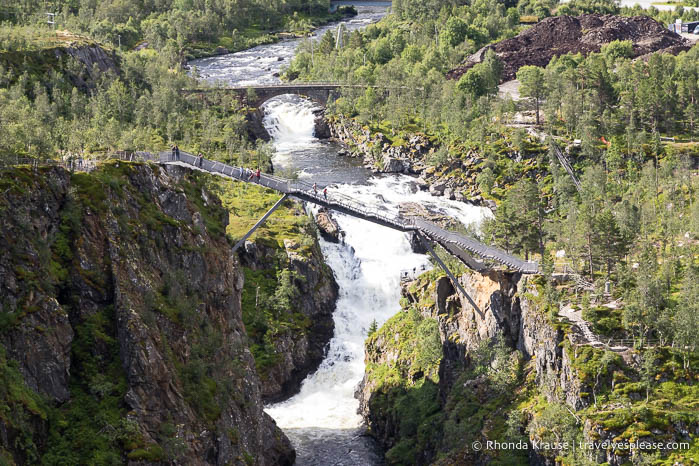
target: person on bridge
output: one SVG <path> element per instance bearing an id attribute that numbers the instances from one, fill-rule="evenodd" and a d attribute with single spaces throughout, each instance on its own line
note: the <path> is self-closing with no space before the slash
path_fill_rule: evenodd
<path id="1" fill-rule="evenodd" d="M 257 182 L 259 183 L 260 181 L 261 176 L 261 172 L 260 168 L 257 168 L 256 173 Z"/>
<path id="2" fill-rule="evenodd" d="M 176 158 L 176 145 L 173 144 L 172 148 L 171 149 L 172 153 L 171 154 L 171 159 L 173 162 Z"/>
<path id="3" fill-rule="evenodd" d="M 201 153 L 199 153 L 197 159 L 197 164 L 201 169 L 202 165 L 203 159 L 203 154 Z"/>
<path id="4" fill-rule="evenodd" d="M 253 171 L 249 169 L 246 169 L 246 174 L 249 174 L 248 179 L 248 181 L 251 181 L 254 177 L 255 175 Z"/>
<path id="5" fill-rule="evenodd" d="M 327 188 L 328 187 L 324 188 L 323 193 L 325 200 L 327 200 Z"/>
<path id="6" fill-rule="evenodd" d="M 180 159 L 180 151 L 178 146 L 176 144 L 175 147 L 175 158 L 178 162 Z"/>
<path id="7" fill-rule="evenodd" d="M 314 194 L 318 195 L 317 194 L 317 184 L 315 183 L 313 184 L 313 188 Z"/>

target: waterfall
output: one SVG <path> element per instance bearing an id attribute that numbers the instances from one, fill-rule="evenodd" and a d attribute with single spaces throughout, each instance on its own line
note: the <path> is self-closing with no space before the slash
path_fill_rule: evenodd
<path id="1" fill-rule="evenodd" d="M 315 127 L 315 116 L 313 112 L 317 107 L 310 101 L 293 95 L 283 95 L 269 100 L 263 107 L 265 114 L 263 123 L 274 142 L 276 153 L 273 162 L 275 166 L 284 166 L 288 165 L 295 152 L 305 151 L 320 144 L 318 140 L 314 135 Z"/>
<path id="2" fill-rule="evenodd" d="M 304 381 L 298 394 L 283 402 L 268 406 L 266 410 L 291 439 L 298 454 L 297 464 L 324 464 L 330 455 L 337 464 L 378 464 L 380 458 L 363 437 L 358 436 L 362 419 L 357 413 L 358 403 L 353 395 L 364 374 L 364 341 L 373 319 L 380 325 L 400 309 L 400 275 L 402 271 L 431 267 L 427 256 L 413 253 L 406 234 L 336 212 L 334 217 L 345 234 L 344 245 L 319 240 L 327 264 L 332 268 L 339 287 L 339 297 L 334 315 L 335 331 L 325 359 L 317 370 Z M 294 96 L 283 96 L 272 100 L 266 105 L 265 126 L 272 137 L 276 152 L 273 161 L 276 168 L 290 168 L 300 156 L 315 163 L 327 156 L 326 149 L 313 135 L 314 123 L 313 104 Z M 396 214 L 401 202 L 416 202 L 432 210 L 457 219 L 465 224 L 478 223 L 488 210 L 433 196 L 417 189 L 413 179 L 402 174 L 365 179 L 361 184 L 336 183 L 329 187 L 329 193 L 337 192 L 355 199 L 365 205 L 379 207 Z M 341 459 L 348 451 L 352 452 L 349 457 Z"/>
<path id="3" fill-rule="evenodd" d="M 354 397 L 354 392 L 364 373 L 364 342 L 369 327 L 374 319 L 380 324 L 399 310 L 400 286 L 400 272 L 408 268 L 427 266 L 428 262 L 425 256 L 412 253 L 410 246 L 404 234 L 345 215 L 335 214 L 336 220 L 345 234 L 345 244 L 335 244 L 321 241 L 321 247 L 327 263 L 333 269 L 340 291 L 334 316 L 335 332 L 326 357 L 317 371 L 304 381 L 300 393 L 289 400 L 270 407 L 267 411 L 282 428 L 303 428 L 316 427 L 330 429 L 345 429 L 358 427 L 362 420 L 357 413 L 358 402 Z M 361 198 L 373 197 L 366 188 Z"/>

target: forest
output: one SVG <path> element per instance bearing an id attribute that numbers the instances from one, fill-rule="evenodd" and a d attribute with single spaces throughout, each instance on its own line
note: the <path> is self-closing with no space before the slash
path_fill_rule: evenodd
<path id="1" fill-rule="evenodd" d="M 502 65 L 492 52 L 457 80 L 444 75 L 485 44 L 516 35 L 525 15 L 550 15 L 555 5 L 525 1 L 510 4 L 487 0 L 478 0 L 466 5 L 455 2 L 394 1 L 394 14 L 377 25 L 349 34 L 344 48 L 338 50 L 329 36 L 322 39 L 312 62 L 309 51 L 298 54 L 286 73 L 291 79 L 360 82 L 404 87 L 384 94 L 370 88 L 363 92 L 348 88 L 329 110 L 335 115 L 354 119 L 401 145 L 411 133 L 423 132 L 440 147 L 425 161 L 437 172 L 451 177 L 475 151 L 480 161 L 475 169 L 481 194 L 499 203 L 493 219 L 485 224 L 480 238 L 513 252 L 539 260 L 552 271 L 564 262 L 588 279 L 598 293 L 610 281 L 613 296 L 625 302 L 623 321 L 616 328 L 616 336 L 634 336 L 641 344 L 646 338 L 695 347 L 694 336 L 699 330 L 697 313 L 696 262 L 699 216 L 697 162 L 699 155 L 699 49 L 695 47 L 678 55 L 654 54 L 647 60 L 630 60 L 632 43 L 614 40 L 597 53 L 556 56 L 546 67 L 524 66 L 517 72 L 523 102 L 497 95 Z M 609 13 L 636 15 L 639 11 L 604 2 L 570 2 L 556 9 L 556 14 Z M 580 179 L 579 190 L 557 160 L 554 146 L 564 148 Z M 673 12 L 648 11 L 659 21 L 670 22 L 677 16 L 694 21 L 699 13 L 680 9 Z M 529 133 L 512 122 L 522 110 L 535 114 L 537 131 Z M 554 257 L 557 250 L 565 250 L 565 259 Z"/>
<path id="2" fill-rule="evenodd" d="M 239 50 L 273 40 L 271 33 L 284 31 L 299 32 L 309 32 L 315 23 L 339 17 L 329 13 L 329 0 L 217 0 L 213 1 L 195 0 L 57 0 L 50 2 L 42 0 L 26 0 L 15 2 L 3 0 L 0 6 L 0 23 L 21 24 L 47 24 L 47 13 L 54 13 L 55 28 L 88 35 L 92 38 L 116 46 L 120 44 L 126 50 L 142 42 L 158 50 L 168 46 L 176 46 L 181 53 L 199 55 L 211 49 L 211 45 L 222 46 L 230 50 Z"/>
<path id="3" fill-rule="evenodd" d="M 642 432 L 680 422 L 695 422 L 686 406 L 696 406 L 697 342 L 699 322 L 699 48 L 635 59 L 631 41 L 613 41 L 588 54 L 562 54 L 543 66 L 522 66 L 517 72 L 519 98 L 501 94 L 503 65 L 492 50 L 456 79 L 449 75 L 482 47 L 516 35 L 546 18 L 580 14 L 647 15 L 661 23 L 699 20 L 699 12 L 678 6 L 674 11 L 622 7 L 610 0 L 575 0 L 562 4 L 552 0 L 394 0 L 391 14 L 377 24 L 347 34 L 340 48 L 330 32 L 315 43 L 304 41 L 283 79 L 377 85 L 392 89 L 347 87 L 324 113 L 330 121 L 351 121 L 373 134 L 382 133 L 392 146 L 404 146 L 417 133 L 434 146 L 420 164 L 424 173 L 476 186 L 482 205 L 495 206 L 492 218 L 469 231 L 482 241 L 540 263 L 543 272 L 527 295 L 558 332 L 569 328 L 559 320 L 560 302 L 570 303 L 605 341 L 625 341 L 638 351 L 634 369 L 609 352 L 585 347 L 570 362 L 587 380 L 590 411 L 577 414 L 591 420 L 594 406 L 623 400 L 627 406 L 604 414 L 606 423 L 625 429 L 640 422 Z M 268 165 L 273 148 L 248 133 L 249 109 L 231 95 L 213 93 L 204 98 L 181 90 L 200 85 L 183 65 L 188 58 L 210 54 L 219 46 L 231 51 L 277 40 L 277 32 L 307 33 L 313 26 L 333 18 L 324 0 L 58 0 L 49 5 L 56 14 L 57 30 L 46 27 L 47 3 L 36 0 L 0 3 L 0 165 L 27 159 L 101 158 L 116 150 L 162 150 L 174 144 L 210 158 L 245 166 Z M 458 377 L 464 383 L 437 404 L 440 357 L 438 326 L 402 299 L 404 310 L 381 329 L 372 325 L 368 341 L 389 340 L 394 327 L 425 337 L 426 350 L 403 339 L 400 344 L 416 361 L 414 378 L 391 375 L 389 395 L 381 399 L 387 412 L 406 414 L 404 435 L 386 457 L 395 464 L 414 457 L 418 436 L 458 449 L 465 435 L 459 428 L 460 408 L 499 418 L 501 435 L 511 439 L 562 432 L 579 439 L 582 426 L 565 404 L 545 403 L 514 353 L 499 339 L 492 348 L 487 342 L 469 356 L 472 366 Z M 488 379 L 497 388 L 483 404 L 465 385 L 474 378 Z M 90 68 L 70 54 L 55 54 L 57 50 L 90 50 L 105 68 Z M 411 293 L 433 293 L 437 276 L 427 274 L 418 281 Z M 241 202 L 267 209 L 230 192 L 220 193 L 226 205 Z M 277 281 L 283 291 L 290 277 L 270 276 L 262 280 L 270 291 Z M 381 382 L 388 380 L 378 362 L 368 373 Z M 426 387 L 416 401 L 400 389 Z M 265 320 L 278 311 L 271 291 Z M 552 276 L 574 278 L 576 286 L 563 285 Z M 586 464 L 578 457 L 567 457 L 567 464 Z M 267 354 L 258 344 L 255 357 Z"/>

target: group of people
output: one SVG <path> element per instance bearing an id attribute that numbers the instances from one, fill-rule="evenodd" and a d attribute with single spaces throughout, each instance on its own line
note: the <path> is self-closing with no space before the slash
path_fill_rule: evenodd
<path id="1" fill-rule="evenodd" d="M 259 184 L 261 177 L 261 171 L 259 167 L 254 171 L 247 169 L 241 169 L 241 178 L 247 177 L 248 181 L 255 181 Z M 172 145 L 172 155 L 171 157 L 173 161 L 180 161 L 180 151 L 178 145 Z M 203 163 L 203 154 L 199 153 L 196 158 L 195 165 L 201 168 Z M 314 183 L 313 188 L 314 194 L 318 195 L 318 188 L 316 183 Z M 325 187 L 322 192 L 325 199 L 327 200 L 327 187 Z"/>
<path id="2" fill-rule="evenodd" d="M 254 180 L 256 177 L 256 180 L 259 184 L 261 176 L 261 172 L 260 168 L 257 168 L 257 170 L 253 172 L 252 170 L 246 169 L 248 174 L 249 174 L 248 179 L 250 181 Z"/>

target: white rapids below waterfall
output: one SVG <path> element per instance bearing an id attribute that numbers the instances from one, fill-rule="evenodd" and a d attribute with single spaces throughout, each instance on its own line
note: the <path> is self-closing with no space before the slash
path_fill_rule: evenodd
<path id="1" fill-rule="evenodd" d="M 325 359 L 317 370 L 304 381 L 299 393 L 286 401 L 265 408 L 289 437 L 297 451 L 299 465 L 324 464 L 352 465 L 381 464 L 381 456 L 367 439 L 362 440 L 361 417 L 356 413 L 359 405 L 354 393 L 364 374 L 364 341 L 373 319 L 380 325 L 400 310 L 400 272 L 431 267 L 427 256 L 413 253 L 406 234 L 343 214 L 333 213 L 344 234 L 344 244 L 335 244 L 321 240 L 321 248 L 327 263 L 333 270 L 340 290 L 334 317 L 335 331 Z M 323 143 L 314 137 L 313 104 L 286 96 L 269 102 L 266 106 L 265 124 L 277 151 L 272 161 L 277 168 L 296 171 L 300 178 L 313 182 L 323 177 Z M 357 184 L 348 184 L 336 176 L 328 188 L 330 198 L 336 193 L 349 196 L 367 206 L 375 206 L 396 214 L 401 202 L 417 202 L 431 210 L 452 216 L 466 225 L 480 222 L 488 210 L 458 202 L 434 197 L 417 189 L 413 179 L 403 175 L 373 176 L 362 167 L 364 178 Z"/>

